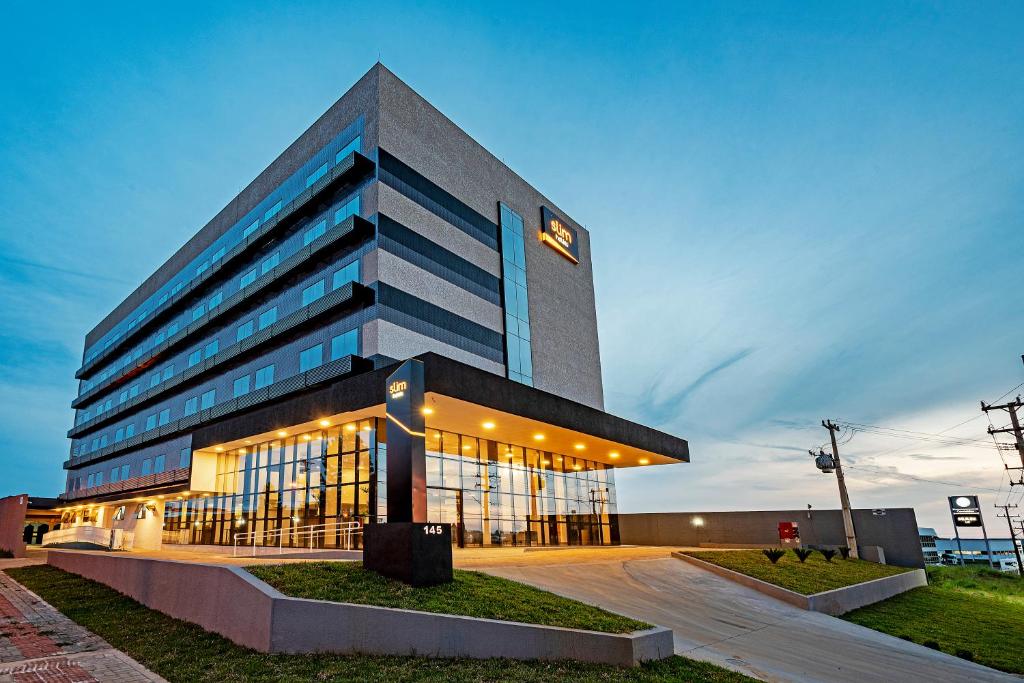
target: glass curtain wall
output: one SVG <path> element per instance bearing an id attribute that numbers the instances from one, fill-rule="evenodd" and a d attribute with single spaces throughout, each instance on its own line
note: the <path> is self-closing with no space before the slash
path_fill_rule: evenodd
<path id="1" fill-rule="evenodd" d="M 310 537 L 294 529 L 328 523 L 326 538 L 317 535 L 315 546 L 344 548 L 350 539 L 357 548 L 361 537 L 347 539 L 337 523 L 386 521 L 386 442 L 383 419 L 375 418 L 306 433 L 300 433 L 218 454 L 216 493 L 166 502 L 164 522 L 164 543 L 233 544 L 238 533 L 240 542 L 259 545 L 308 546 Z M 604 545 L 618 543 L 613 468 L 586 459 L 465 435 L 427 429 L 428 520 L 453 525 L 453 543 L 462 546 Z"/>

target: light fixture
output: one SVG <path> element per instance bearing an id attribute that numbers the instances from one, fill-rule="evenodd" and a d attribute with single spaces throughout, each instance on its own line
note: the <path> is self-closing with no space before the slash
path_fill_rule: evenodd
<path id="1" fill-rule="evenodd" d="M 369 425 L 371 424 L 364 424 L 361 428 L 362 431 L 369 431 L 373 428 Z"/>
<path id="2" fill-rule="evenodd" d="M 426 406 L 422 408 L 422 414 L 425 415 L 432 415 L 435 411 L 431 408 Z"/>
<path id="3" fill-rule="evenodd" d="M 303 434 L 302 436 L 303 440 L 308 441 L 309 441 L 312 439 L 311 435 L 307 434 Z"/>
<path id="4" fill-rule="evenodd" d="M 691 519 L 691 524 L 696 527 L 700 527 L 704 526 L 704 522 L 703 518 L 698 516 Z"/>
<path id="5" fill-rule="evenodd" d="M 650 462 L 648 458 L 640 458 L 638 462 L 639 462 L 640 465 L 646 465 Z"/>
<path id="6" fill-rule="evenodd" d="M 546 466 L 550 464 L 550 463 L 551 462 L 546 459 L 545 459 L 541 461 L 541 464 Z"/>
<path id="7" fill-rule="evenodd" d="M 578 471 L 582 469 L 581 465 L 577 464 L 573 466 L 574 471 L 575 470 Z"/>
<path id="8" fill-rule="evenodd" d="M 542 441 L 545 439 L 545 435 L 541 433 L 537 433 L 533 435 L 534 440 L 538 441 Z"/>
<path id="9" fill-rule="evenodd" d="M 217 452 L 223 452 L 223 447 L 218 446 L 213 449 Z"/>
<path id="10" fill-rule="evenodd" d="M 319 425 L 326 428 L 327 427 L 331 426 L 331 423 L 328 419 L 324 419 L 319 421 Z"/>
<path id="11" fill-rule="evenodd" d="M 277 436 L 282 438 L 288 436 L 288 434 L 286 431 L 282 430 L 277 432 Z"/>
<path id="12" fill-rule="evenodd" d="M 615 459 L 619 458 L 620 456 L 619 452 L 615 451 L 610 451 L 609 456 L 610 458 Z"/>
<path id="13" fill-rule="evenodd" d="M 586 446 L 582 443 L 576 443 L 575 445 L 574 443 L 574 448 L 579 451 L 585 450 Z"/>
<path id="14" fill-rule="evenodd" d="M 346 425 L 346 431 L 351 432 L 355 432 L 358 428 L 353 424 L 351 423 Z"/>
<path id="15" fill-rule="evenodd" d="M 483 423 L 482 422 L 482 427 L 487 430 L 490 430 L 495 428 L 495 423 L 491 421 L 487 421 Z"/>
<path id="16" fill-rule="evenodd" d="M 251 440 L 248 440 L 248 439 L 243 442 L 246 444 L 251 444 Z"/>
<path id="17" fill-rule="evenodd" d="M 469 450 L 472 448 L 471 444 L 463 444 L 462 446 L 462 450 Z"/>
<path id="18" fill-rule="evenodd" d="M 301 519 L 297 516 L 292 516 L 292 518 L 291 518 L 293 522 L 299 522 L 300 520 Z"/>

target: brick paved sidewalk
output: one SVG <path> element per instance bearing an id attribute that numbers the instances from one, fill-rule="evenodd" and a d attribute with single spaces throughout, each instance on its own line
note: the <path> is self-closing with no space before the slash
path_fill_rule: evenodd
<path id="1" fill-rule="evenodd" d="M 128 683 L 160 681 L 164 680 L 121 652 L 114 649 L 102 639 L 69 619 L 0 570 L 0 683 L 78 683 L 114 681 Z"/>

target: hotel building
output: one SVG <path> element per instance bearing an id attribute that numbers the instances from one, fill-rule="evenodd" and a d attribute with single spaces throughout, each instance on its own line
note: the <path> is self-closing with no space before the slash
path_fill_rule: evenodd
<path id="1" fill-rule="evenodd" d="M 86 336 L 68 461 L 66 488 L 60 499 L 63 529 L 52 543 L 96 541 L 156 549 L 162 544 L 359 545 L 359 527 L 382 520 L 386 510 L 385 379 L 400 361 L 418 357 L 425 367 L 428 508 L 431 521 L 453 523 L 453 541 L 464 546 L 617 543 L 614 469 L 688 462 L 687 441 L 605 413 L 595 308 L 590 233 L 381 65 L 377 64 L 220 212 Z"/>

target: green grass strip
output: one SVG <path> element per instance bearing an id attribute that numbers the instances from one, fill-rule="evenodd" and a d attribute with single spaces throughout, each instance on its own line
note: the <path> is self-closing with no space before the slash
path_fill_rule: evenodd
<path id="1" fill-rule="evenodd" d="M 5 570 L 10 575 L 66 615 L 171 682 L 198 681 L 356 681 L 365 682 L 434 681 L 453 682 L 488 681 L 601 683 L 611 681 L 646 683 L 690 682 L 737 683 L 754 680 L 721 667 L 676 656 L 630 669 L 570 662 L 525 662 L 505 660 L 432 659 L 420 657 L 406 657 L 319 655 L 267 655 L 243 648 L 201 628 L 153 611 L 101 584 L 44 565 Z"/>

